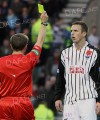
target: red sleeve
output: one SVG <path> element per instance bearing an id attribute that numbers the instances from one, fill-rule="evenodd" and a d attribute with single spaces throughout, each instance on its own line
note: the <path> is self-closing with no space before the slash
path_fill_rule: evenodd
<path id="1" fill-rule="evenodd" d="M 35 63 L 38 63 L 40 56 L 42 48 L 41 48 L 37 45 L 35 45 L 29 54 L 26 55 L 28 58 L 30 62 L 32 68 L 33 67 L 37 64 Z"/>
<path id="2" fill-rule="evenodd" d="M 32 50 L 33 52 L 34 49 L 38 51 L 40 54 L 42 49 L 42 48 L 37 45 L 35 45 Z"/>

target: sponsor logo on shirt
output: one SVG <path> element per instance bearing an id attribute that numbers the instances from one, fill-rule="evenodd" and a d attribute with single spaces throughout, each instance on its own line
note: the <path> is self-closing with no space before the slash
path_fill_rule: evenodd
<path id="1" fill-rule="evenodd" d="M 71 66 L 70 68 L 70 72 L 71 74 L 76 73 L 80 73 L 84 74 L 84 68 L 80 66 Z"/>

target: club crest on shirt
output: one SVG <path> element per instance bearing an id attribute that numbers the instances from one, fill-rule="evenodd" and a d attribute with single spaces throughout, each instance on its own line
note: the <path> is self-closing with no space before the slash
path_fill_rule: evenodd
<path id="1" fill-rule="evenodd" d="M 91 56 L 93 52 L 91 50 L 87 50 L 86 52 L 86 56 L 84 57 L 88 58 L 91 57 Z"/>

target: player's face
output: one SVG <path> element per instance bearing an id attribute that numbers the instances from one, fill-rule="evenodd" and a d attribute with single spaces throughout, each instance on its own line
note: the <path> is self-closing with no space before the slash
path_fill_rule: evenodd
<path id="1" fill-rule="evenodd" d="M 71 38 L 74 43 L 78 43 L 86 36 L 86 32 L 82 32 L 82 29 L 80 25 L 72 25 L 71 30 Z"/>

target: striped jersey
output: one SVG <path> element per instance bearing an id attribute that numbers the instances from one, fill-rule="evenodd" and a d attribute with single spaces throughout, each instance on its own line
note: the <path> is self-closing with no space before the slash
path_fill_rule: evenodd
<path id="1" fill-rule="evenodd" d="M 68 48 L 62 51 L 60 58 L 57 72 L 57 76 L 55 94 L 55 100 L 60 99 L 63 94 L 65 93 L 64 101 L 65 105 L 67 101 L 68 104 L 75 102 L 74 101 L 80 100 L 93 98 L 97 98 L 98 96 L 98 91 L 99 87 L 97 88 L 98 84 L 99 86 L 100 74 L 100 57 L 99 50 L 97 50 L 93 47 L 88 44 L 88 42 L 87 41 L 85 45 L 82 49 L 78 50 L 76 49 L 75 44 L 74 44 Z"/>

